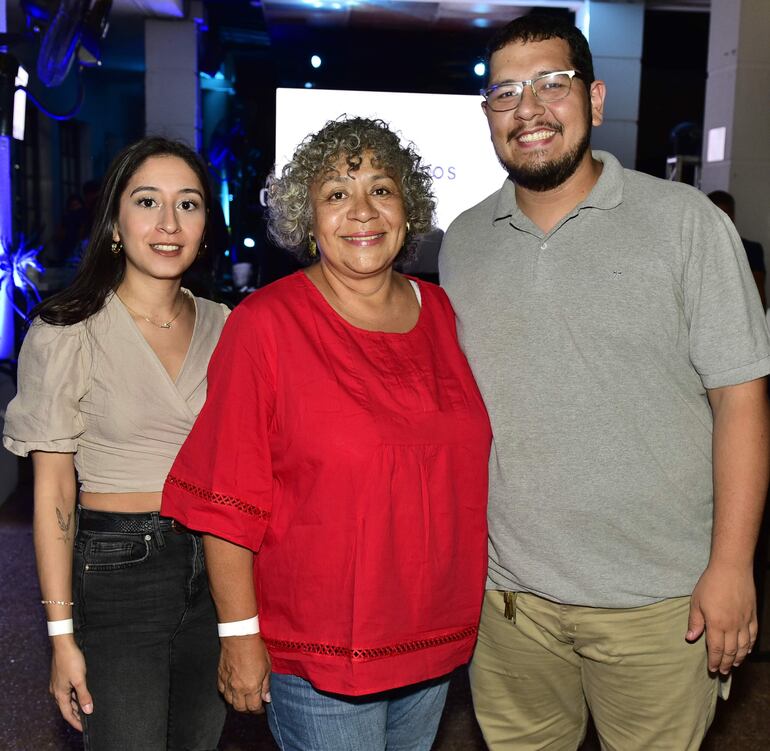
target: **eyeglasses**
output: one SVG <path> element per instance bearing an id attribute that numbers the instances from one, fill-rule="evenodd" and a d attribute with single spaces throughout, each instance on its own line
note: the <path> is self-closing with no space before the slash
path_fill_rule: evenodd
<path id="1" fill-rule="evenodd" d="M 550 103 L 564 98 L 570 93 L 573 77 L 581 78 L 580 73 L 574 70 L 551 72 L 529 80 L 521 81 L 506 81 L 480 91 L 490 109 L 496 112 L 509 111 L 519 106 L 525 86 L 530 86 L 533 93 L 538 100 L 545 103 Z"/>

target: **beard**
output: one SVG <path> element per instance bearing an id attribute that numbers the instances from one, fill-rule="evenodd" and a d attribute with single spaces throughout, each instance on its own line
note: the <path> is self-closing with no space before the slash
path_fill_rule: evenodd
<path id="1" fill-rule="evenodd" d="M 522 164 L 514 164 L 505 160 L 499 153 L 498 159 L 514 183 L 529 190 L 540 192 L 551 190 L 561 185 L 574 174 L 590 146 L 590 140 L 592 124 L 589 118 L 585 133 L 578 143 L 567 153 L 561 157 L 551 161 L 534 161 Z M 552 124 L 547 125 L 560 134 L 563 129 L 559 126 Z M 510 135 L 509 140 L 514 136 Z"/>

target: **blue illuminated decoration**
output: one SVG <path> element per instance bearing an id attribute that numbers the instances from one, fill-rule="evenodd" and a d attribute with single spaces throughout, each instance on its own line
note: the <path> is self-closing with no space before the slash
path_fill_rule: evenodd
<path id="1" fill-rule="evenodd" d="M 32 248 L 27 245 L 22 237 L 17 248 L 11 248 L 0 241 L 0 360 L 7 360 L 14 356 L 15 347 L 14 324 L 14 312 L 25 320 L 34 304 L 41 299 L 36 287 L 26 274 L 30 268 L 40 272 L 44 271 L 37 258 L 40 248 Z M 18 291 L 24 299 L 26 310 L 22 310 L 16 303 L 15 296 Z"/>
<path id="2" fill-rule="evenodd" d="M 10 136 L 0 136 L 0 238 L 13 237 L 12 219 L 11 140 Z M 14 321 L 13 311 L 8 301 L 8 294 L 13 295 L 10 276 L 7 281 L 0 286 L 0 361 L 12 358 L 15 352 Z M 3 245 L 0 241 L 0 258 L 5 258 L 6 252 Z"/>
<path id="3" fill-rule="evenodd" d="M 0 288 L 4 295 L 4 299 L 0 300 L 0 306 L 8 304 L 20 317 L 26 320 L 28 313 L 36 303 L 40 301 L 40 296 L 36 286 L 28 277 L 28 270 L 33 269 L 39 273 L 43 273 L 43 268 L 37 257 L 42 247 L 29 247 L 22 235 L 17 248 L 9 248 L 0 242 Z M 14 291 L 18 291 L 24 299 L 26 310 L 22 310 L 16 303 Z"/>

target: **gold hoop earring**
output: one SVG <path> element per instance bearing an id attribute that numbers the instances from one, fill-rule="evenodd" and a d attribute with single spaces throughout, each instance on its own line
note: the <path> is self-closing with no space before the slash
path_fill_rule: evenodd
<path id="1" fill-rule="evenodd" d="M 111 253 L 117 256 L 123 251 L 123 245 L 121 241 L 112 241 L 111 246 Z"/>
<path id="2" fill-rule="evenodd" d="M 308 238 L 308 253 L 312 258 L 316 257 L 317 253 L 318 253 L 316 240 L 311 232 Z"/>
<path id="3" fill-rule="evenodd" d="M 409 221 L 407 221 L 406 224 L 406 231 L 408 234 L 411 230 L 411 226 Z"/>

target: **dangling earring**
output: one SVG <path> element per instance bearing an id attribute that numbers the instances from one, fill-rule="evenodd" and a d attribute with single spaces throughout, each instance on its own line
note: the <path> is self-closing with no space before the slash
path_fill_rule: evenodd
<path id="1" fill-rule="evenodd" d="M 406 224 L 406 231 L 408 234 L 411 230 L 411 226 L 409 221 L 407 221 Z"/>
<path id="2" fill-rule="evenodd" d="M 208 250 L 208 246 L 207 242 L 204 241 L 199 247 L 197 254 L 197 257 L 200 258 L 203 254 L 205 252 Z"/>
<path id="3" fill-rule="evenodd" d="M 309 254 L 313 259 L 317 254 L 317 244 L 315 239 L 312 233 L 310 233 L 308 239 L 308 250 Z"/>
<path id="4" fill-rule="evenodd" d="M 112 241 L 111 246 L 111 250 L 112 254 L 116 255 L 116 256 L 120 254 L 123 249 L 123 245 L 121 241 Z"/>

